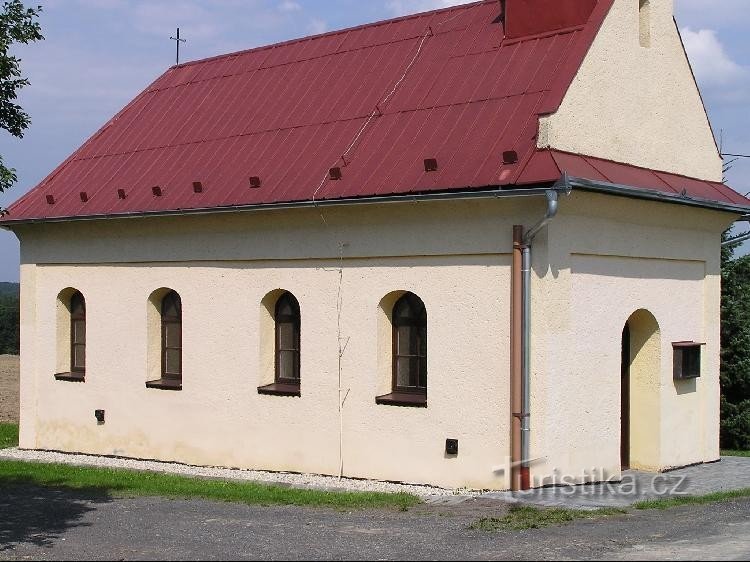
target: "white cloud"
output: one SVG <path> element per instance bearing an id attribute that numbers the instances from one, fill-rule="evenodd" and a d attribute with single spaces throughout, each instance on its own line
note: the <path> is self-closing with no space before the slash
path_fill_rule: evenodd
<path id="1" fill-rule="evenodd" d="M 203 7 L 194 2 L 186 1 L 177 2 L 151 1 L 149 2 L 139 2 L 132 12 L 134 17 L 137 30 L 144 33 L 161 36 L 174 32 L 177 27 L 181 27 L 185 31 L 185 35 L 194 38 L 212 38 L 218 34 L 218 27 L 212 20 L 210 12 Z"/>
<path id="2" fill-rule="evenodd" d="M 688 26 L 681 31 L 688 55 L 698 80 L 704 87 L 722 86 L 734 83 L 746 77 L 747 70 L 732 60 L 727 53 L 714 30 L 702 29 L 695 31 Z"/>
<path id="3" fill-rule="evenodd" d="M 279 10 L 283 12 L 297 12 L 302 10 L 302 6 L 298 3 L 292 0 L 283 0 L 279 5 Z"/>
<path id="4" fill-rule="evenodd" d="M 313 18 L 309 23 L 307 27 L 308 30 L 311 34 L 316 35 L 324 33 L 328 30 L 328 26 L 327 22 L 319 18 Z"/>
<path id="5" fill-rule="evenodd" d="M 399 16 L 438 9 L 458 5 L 471 3 L 477 0 L 388 0 L 386 3 L 386 9 L 395 16 Z"/>

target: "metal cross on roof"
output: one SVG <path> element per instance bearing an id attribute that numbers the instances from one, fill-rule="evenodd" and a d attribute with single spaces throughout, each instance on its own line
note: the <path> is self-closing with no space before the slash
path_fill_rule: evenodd
<path id="1" fill-rule="evenodd" d="M 180 29 L 178 26 L 177 30 L 177 34 L 176 37 L 170 37 L 170 39 L 176 41 L 177 51 L 176 59 L 176 63 L 179 67 L 180 61 L 180 43 L 185 43 L 186 41 L 187 40 L 181 38 L 180 35 Z"/>

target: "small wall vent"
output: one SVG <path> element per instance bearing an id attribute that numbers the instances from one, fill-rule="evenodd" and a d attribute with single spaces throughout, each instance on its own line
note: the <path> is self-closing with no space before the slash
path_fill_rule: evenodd
<path id="1" fill-rule="evenodd" d="M 451 456 L 457 456 L 459 452 L 459 441 L 456 439 L 446 439 L 446 455 Z"/>

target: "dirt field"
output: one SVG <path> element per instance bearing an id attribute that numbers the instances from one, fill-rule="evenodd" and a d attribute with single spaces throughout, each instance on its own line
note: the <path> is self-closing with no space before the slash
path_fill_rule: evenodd
<path id="1" fill-rule="evenodd" d="M 0 423 L 14 422 L 18 422 L 19 412 L 19 356 L 0 356 Z"/>

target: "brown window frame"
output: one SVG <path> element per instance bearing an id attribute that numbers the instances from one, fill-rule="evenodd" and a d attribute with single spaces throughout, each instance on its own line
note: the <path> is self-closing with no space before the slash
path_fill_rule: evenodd
<path id="1" fill-rule="evenodd" d="M 161 304 L 161 372 L 162 380 L 182 381 L 183 372 L 182 321 L 182 303 L 180 295 L 175 291 L 171 291 L 163 297 Z M 167 352 L 176 350 L 179 351 L 179 373 L 171 373 L 167 372 Z M 169 325 L 179 325 L 180 329 L 180 337 L 179 346 L 168 346 L 167 330 Z M 176 299 L 175 303 L 179 314 L 175 316 L 169 316 L 165 311 L 169 303 L 169 299 Z"/>
<path id="2" fill-rule="evenodd" d="M 287 291 L 278 298 L 274 310 L 274 383 L 257 389 L 260 395 L 290 397 L 301 397 L 301 309 L 298 301 L 292 293 Z M 286 378 L 281 376 L 281 359 L 282 353 L 294 353 L 294 367 L 296 378 Z M 281 349 L 281 331 L 279 326 L 283 323 L 292 325 L 295 349 Z M 292 310 L 292 315 L 282 315 L 279 310 L 288 303 Z"/>
<path id="3" fill-rule="evenodd" d="M 301 383 L 301 316 L 299 303 L 292 293 L 287 292 L 279 298 L 276 304 L 274 317 L 275 331 L 275 383 L 281 385 L 288 385 L 300 387 Z M 290 379 L 281 376 L 280 360 L 282 353 L 292 353 L 296 360 L 294 363 L 295 369 L 295 377 Z M 281 349 L 281 335 L 280 326 L 283 324 L 292 324 L 294 332 L 293 337 L 296 349 Z M 293 314 L 281 316 L 280 309 L 287 302 L 292 306 Z"/>
<path id="4" fill-rule="evenodd" d="M 146 383 L 147 389 L 153 389 L 171 391 L 181 391 L 183 375 L 183 344 L 182 321 L 183 313 L 181 296 L 175 290 L 169 290 L 161 299 L 159 303 L 160 345 L 160 379 Z M 179 373 L 167 373 L 167 352 L 177 350 L 179 354 Z M 179 346 L 167 346 L 168 325 L 180 324 Z M 176 299 L 175 304 L 177 315 L 171 316 L 165 313 L 170 299 Z M 152 303 L 156 306 L 156 298 L 152 297 Z"/>
<path id="5" fill-rule="evenodd" d="M 674 352 L 673 357 L 673 377 L 675 381 L 686 380 L 692 380 L 701 378 L 702 372 L 702 348 L 707 344 L 688 341 L 683 342 L 673 342 L 673 348 Z"/>
<path id="6" fill-rule="evenodd" d="M 71 296 L 68 302 L 69 320 L 70 333 L 69 340 L 69 348 L 70 356 L 69 365 L 70 371 L 66 373 L 55 374 L 55 379 L 58 381 L 80 383 L 85 382 L 86 372 L 86 303 L 85 298 L 80 291 L 75 291 Z M 76 327 L 78 323 L 83 323 L 83 342 L 78 342 L 76 339 L 77 332 Z M 83 367 L 76 364 L 77 353 L 75 352 L 82 347 L 83 350 Z"/>
<path id="7" fill-rule="evenodd" d="M 80 291 L 76 291 L 71 297 L 70 302 L 70 348 L 71 352 L 70 363 L 70 372 L 84 377 L 86 370 L 86 307 L 85 298 Z M 77 332 L 76 327 L 78 323 L 83 323 L 84 339 L 82 343 L 76 340 Z M 76 351 L 81 348 L 83 349 L 84 365 L 80 366 L 76 364 Z M 79 309 L 78 303 L 81 305 Z"/>
<path id="8" fill-rule="evenodd" d="M 392 394 L 375 398 L 377 404 L 387 405 L 417 407 L 427 407 L 428 382 L 427 371 L 428 352 L 427 335 L 428 320 L 425 304 L 418 296 L 411 292 L 407 292 L 399 298 L 393 306 L 391 318 L 392 328 Z M 410 361 L 417 359 L 416 373 L 409 373 L 409 379 L 416 378 L 417 386 L 399 386 L 398 372 L 399 360 L 404 359 Z M 399 328 L 411 327 L 410 337 L 417 337 L 414 347 L 418 353 L 405 355 L 399 353 Z M 402 306 L 408 306 L 411 317 L 405 319 L 398 312 Z M 424 376 L 424 384 L 421 383 Z"/>

